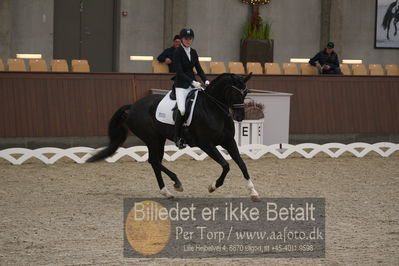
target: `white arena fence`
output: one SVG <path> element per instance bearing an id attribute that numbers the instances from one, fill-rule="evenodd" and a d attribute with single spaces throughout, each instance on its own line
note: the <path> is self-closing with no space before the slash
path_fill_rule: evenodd
<path id="1" fill-rule="evenodd" d="M 399 144 L 383 142 L 373 144 L 363 143 L 342 144 L 338 143 L 318 144 L 306 143 L 297 145 L 283 144 L 266 145 L 252 144 L 239 147 L 240 153 L 247 156 L 252 159 L 256 160 L 266 155 L 271 154 L 280 159 L 284 159 L 293 154 L 298 154 L 308 159 L 313 158 L 319 153 L 323 153 L 333 158 L 337 158 L 347 152 L 352 154 L 357 157 L 363 157 L 372 151 L 383 157 L 388 157 L 396 151 L 399 151 Z M 97 149 L 86 147 L 76 147 L 65 149 L 47 147 L 32 150 L 24 148 L 13 148 L 5 149 L 0 151 L 0 157 L 15 165 L 20 165 L 32 158 L 36 158 L 46 164 L 53 164 L 62 158 L 66 157 L 77 163 L 84 163 Z M 174 161 L 185 155 L 189 156 L 196 160 L 204 160 L 208 155 L 198 148 L 187 148 L 180 150 L 173 145 L 166 145 L 165 150 L 164 159 L 168 161 Z M 148 150 L 146 146 L 134 146 L 129 148 L 119 148 L 114 155 L 105 160 L 111 163 L 116 162 L 124 156 L 129 156 L 137 162 L 143 162 L 148 160 Z M 218 147 L 225 159 L 229 160 L 232 158 L 220 147 Z"/>

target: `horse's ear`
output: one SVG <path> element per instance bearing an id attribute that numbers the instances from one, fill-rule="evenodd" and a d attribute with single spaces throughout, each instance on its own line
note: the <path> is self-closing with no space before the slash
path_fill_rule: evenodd
<path id="1" fill-rule="evenodd" d="M 250 72 L 249 75 L 248 74 L 245 78 L 244 76 L 243 82 L 245 83 L 251 78 L 252 74 L 252 72 Z"/>

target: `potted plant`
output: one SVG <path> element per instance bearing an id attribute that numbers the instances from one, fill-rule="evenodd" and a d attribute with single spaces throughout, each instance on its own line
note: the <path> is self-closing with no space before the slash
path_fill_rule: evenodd
<path id="1" fill-rule="evenodd" d="M 243 2 L 252 5 L 252 12 L 250 20 L 246 22 L 244 27 L 243 36 L 241 40 L 240 51 L 240 59 L 244 64 L 248 62 L 258 62 L 262 63 L 262 65 L 266 62 L 273 62 L 273 41 L 271 38 L 271 23 L 262 20 L 259 14 L 259 8 L 261 4 L 267 4 L 271 0 L 240 0 Z"/>
<path id="2" fill-rule="evenodd" d="M 256 120 L 263 119 L 264 117 L 264 105 L 260 103 L 256 102 L 252 100 L 253 101 L 246 102 L 244 106 L 245 114 L 245 120 Z"/>
<path id="3" fill-rule="evenodd" d="M 251 144 L 263 144 L 263 134 L 264 112 L 264 105 L 251 100 L 251 101 L 245 103 L 244 107 L 245 113 L 245 120 L 240 122 L 234 121 L 236 130 L 235 138 L 239 146 Z"/>

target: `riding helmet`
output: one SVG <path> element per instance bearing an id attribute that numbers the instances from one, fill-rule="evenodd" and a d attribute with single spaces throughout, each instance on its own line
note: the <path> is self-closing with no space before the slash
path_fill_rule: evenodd
<path id="1" fill-rule="evenodd" d="M 194 39 L 194 31 L 190 28 L 183 28 L 180 32 L 180 38 Z"/>

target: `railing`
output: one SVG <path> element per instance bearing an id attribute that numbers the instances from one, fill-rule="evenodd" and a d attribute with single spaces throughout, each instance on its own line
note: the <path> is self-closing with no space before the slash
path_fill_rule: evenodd
<path id="1" fill-rule="evenodd" d="M 321 153 L 333 158 L 337 158 L 341 156 L 345 153 L 351 154 L 357 157 L 363 157 L 372 152 L 384 157 L 388 157 L 399 150 L 399 144 L 383 142 L 374 144 L 360 143 L 353 143 L 348 145 L 337 143 L 331 143 L 322 145 L 307 143 L 297 145 L 283 144 L 277 144 L 268 146 L 257 144 L 248 145 L 239 147 L 240 153 L 247 156 L 251 159 L 256 160 L 270 154 L 280 159 L 285 159 L 296 154 L 309 159 L 313 158 Z M 83 163 L 94 153 L 99 150 L 87 147 L 75 147 L 70 149 L 48 148 L 41 148 L 32 150 L 23 148 L 11 148 L 0 151 L 0 157 L 15 165 L 20 165 L 29 160 L 35 158 L 46 164 L 53 164 L 63 158 L 68 158 L 77 163 Z M 148 150 L 146 146 L 136 146 L 128 148 L 119 148 L 114 155 L 106 159 L 107 162 L 112 163 L 116 162 L 123 157 L 127 156 L 138 162 L 144 162 L 148 160 Z M 204 160 L 208 155 L 198 148 L 187 148 L 180 150 L 176 147 L 168 144 L 165 148 L 164 160 L 169 161 L 174 161 L 185 155 L 189 156 L 196 160 Z M 231 158 L 221 147 L 217 147 L 226 160 L 231 160 Z"/>

